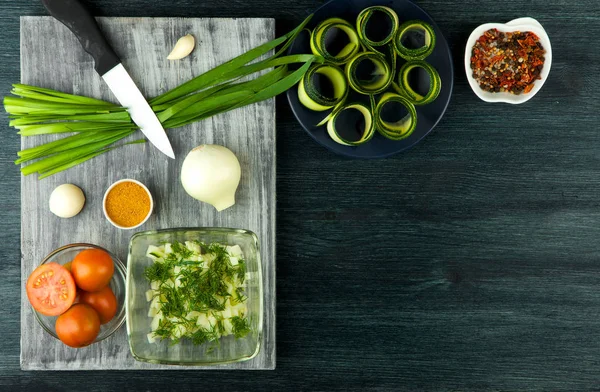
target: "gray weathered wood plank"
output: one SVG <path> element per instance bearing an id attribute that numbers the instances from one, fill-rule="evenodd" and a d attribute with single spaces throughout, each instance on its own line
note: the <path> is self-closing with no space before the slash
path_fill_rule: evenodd
<path id="1" fill-rule="evenodd" d="M 223 366 L 232 369 L 274 369 L 275 362 L 275 102 L 271 100 L 211 118 L 202 122 L 168 132 L 177 156 L 177 160 L 169 160 L 150 145 L 127 146 L 89 161 L 78 167 L 40 181 L 32 176 L 22 178 L 21 188 L 22 216 L 21 245 L 22 249 L 21 274 L 23 282 L 44 256 L 57 247 L 74 242 L 91 242 L 114 251 L 122 260 L 126 260 L 128 240 L 135 231 L 118 231 L 103 218 L 101 203 L 104 191 L 113 182 L 122 178 L 134 178 L 147 184 L 155 199 L 155 213 L 140 230 L 164 228 L 210 226 L 246 228 L 258 234 L 261 245 L 265 294 L 264 341 L 259 355 L 251 361 Z M 273 38 L 274 34 L 274 19 L 114 18 L 98 18 L 100 25 L 133 78 L 147 98 L 155 96 L 233 57 Z M 109 90 L 94 70 L 91 57 L 85 53 L 72 33 L 51 17 L 22 17 L 21 22 L 21 81 L 25 83 L 115 101 Z M 179 369 L 183 367 L 151 365 L 135 361 L 129 352 L 125 326 L 107 340 L 79 350 L 69 348 L 45 333 L 35 320 L 22 285 L 21 294 L 21 368 L 29 370 L 140 369 Z M 188 196 L 180 185 L 178 174 L 183 159 L 190 149 L 202 143 L 225 145 L 236 153 L 242 166 L 242 179 L 236 195 L 237 205 L 218 214 L 211 206 L 196 201 Z M 47 206 L 50 192 L 61 183 L 74 183 L 84 190 L 87 200 L 84 210 L 77 217 L 65 220 L 52 215 Z M 197 38 L 197 47 L 191 56 L 180 61 L 167 61 L 166 56 L 178 38 L 189 32 Z M 43 138 L 22 138 L 22 148 L 38 145 Z"/>

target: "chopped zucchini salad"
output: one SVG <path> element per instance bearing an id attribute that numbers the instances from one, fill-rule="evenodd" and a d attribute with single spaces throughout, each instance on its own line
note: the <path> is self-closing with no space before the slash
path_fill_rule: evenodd
<path id="1" fill-rule="evenodd" d="M 245 337 L 251 330 L 248 318 L 247 299 L 244 289 L 248 275 L 242 250 L 238 245 L 227 246 L 216 243 L 207 244 L 196 241 L 188 241 L 181 243 L 176 241 L 158 246 L 150 245 L 146 255 L 155 262 L 145 269 L 145 276 L 151 287 L 146 293 L 146 299 L 150 303 L 148 316 L 152 318 L 151 331 L 147 336 L 150 344 L 170 338 L 172 344 L 178 344 L 181 339 L 187 338 L 197 345 L 212 342 L 218 344 L 221 337 L 232 335 L 237 339 Z"/>

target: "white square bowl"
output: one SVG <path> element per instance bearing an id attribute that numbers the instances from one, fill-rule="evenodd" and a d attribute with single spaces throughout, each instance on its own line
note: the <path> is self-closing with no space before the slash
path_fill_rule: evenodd
<path id="1" fill-rule="evenodd" d="M 552 62 L 552 51 L 550 41 L 546 32 L 540 23 L 536 20 L 528 17 L 513 20 L 504 24 L 498 23 L 489 23 L 483 24 L 473 30 L 467 41 L 464 60 L 467 79 L 474 93 L 482 100 L 486 102 L 503 102 L 513 104 L 518 104 L 523 103 L 533 98 L 542 87 L 548 78 Z M 508 92 L 493 92 L 484 91 L 479 85 L 477 81 L 472 75 L 472 70 L 470 65 L 470 61 L 473 47 L 478 38 L 490 29 L 496 29 L 504 33 L 508 32 L 521 31 L 521 32 L 530 31 L 537 35 L 545 51 L 545 59 L 543 67 L 540 74 L 541 79 L 534 82 L 534 86 L 530 92 L 518 94 L 512 94 Z"/>

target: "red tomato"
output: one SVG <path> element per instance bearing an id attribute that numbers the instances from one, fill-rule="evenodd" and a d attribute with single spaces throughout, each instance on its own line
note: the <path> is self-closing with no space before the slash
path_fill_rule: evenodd
<path id="1" fill-rule="evenodd" d="M 26 292 L 29 300 L 35 310 L 47 316 L 56 316 L 65 312 L 74 302 L 76 295 L 76 289 L 74 280 L 71 274 L 64 267 L 57 263 L 51 262 L 42 265 L 36 268 L 29 277 L 26 284 Z"/>
<path id="2" fill-rule="evenodd" d="M 105 324 L 112 320 L 117 311 L 117 299 L 109 285 L 99 291 L 91 292 L 82 291 L 80 294 L 80 302 L 90 305 L 99 315 L 101 324 Z"/>
<path id="3" fill-rule="evenodd" d="M 96 311 L 88 305 L 84 304 L 75 304 L 68 310 L 57 318 L 55 326 L 56 332 L 60 340 L 65 344 L 71 347 L 78 348 L 86 346 L 94 342 L 100 331 L 100 319 Z"/>
<path id="4" fill-rule="evenodd" d="M 72 261 L 71 270 L 74 280 L 78 287 L 85 291 L 97 291 L 107 286 L 113 276 L 114 270 L 114 262 L 108 253 L 99 249 L 87 249 L 80 252 Z"/>

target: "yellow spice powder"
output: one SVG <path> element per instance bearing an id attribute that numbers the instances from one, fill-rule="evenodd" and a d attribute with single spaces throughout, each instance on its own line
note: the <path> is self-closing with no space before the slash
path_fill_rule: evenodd
<path id="1" fill-rule="evenodd" d="M 113 187 L 108 194 L 105 203 L 107 214 L 113 222 L 120 226 L 127 227 L 136 226 L 144 220 L 150 211 L 150 198 L 145 189 L 136 183 L 127 181 L 118 184 Z"/>

